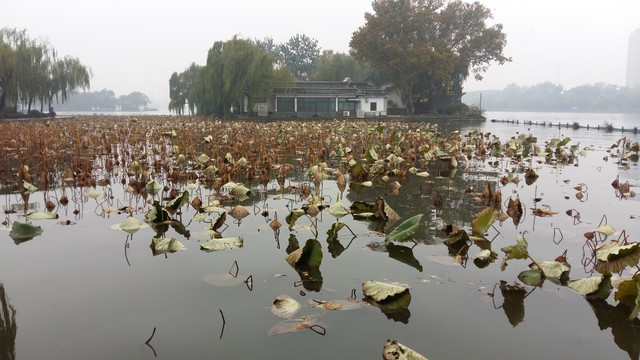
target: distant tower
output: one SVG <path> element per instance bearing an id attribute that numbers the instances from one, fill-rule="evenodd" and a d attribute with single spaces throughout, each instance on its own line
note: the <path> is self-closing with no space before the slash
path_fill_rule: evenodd
<path id="1" fill-rule="evenodd" d="M 629 37 L 628 54 L 627 71 L 626 86 L 630 88 L 640 86 L 640 28 L 631 33 Z"/>

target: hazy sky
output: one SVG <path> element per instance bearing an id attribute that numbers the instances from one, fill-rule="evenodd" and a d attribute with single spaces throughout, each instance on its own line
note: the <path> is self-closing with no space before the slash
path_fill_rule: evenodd
<path id="1" fill-rule="evenodd" d="M 15 0 L 0 11 L 0 26 L 27 30 L 30 37 L 46 39 L 60 54 L 77 57 L 92 70 L 91 92 L 109 88 L 119 95 L 141 90 L 157 104 L 168 102 L 168 79 L 174 71 L 181 72 L 193 62 L 204 65 L 208 49 L 216 40 L 226 41 L 236 34 L 251 39 L 271 37 L 279 44 L 298 33 L 317 39 L 320 49 L 347 52 L 352 33 L 364 24 L 364 13 L 371 10 L 371 0 L 188 0 L 176 1 L 154 0 L 56 0 Z M 640 0 L 479 0 L 494 14 L 493 23 L 503 23 L 508 42 L 504 54 L 513 58 L 513 62 L 501 66 L 492 65 L 481 82 L 468 80 L 465 90 L 501 89 L 512 82 L 526 87 L 550 80 L 567 88 L 600 82 L 625 86 L 627 46 L 629 34 L 640 26 Z"/>

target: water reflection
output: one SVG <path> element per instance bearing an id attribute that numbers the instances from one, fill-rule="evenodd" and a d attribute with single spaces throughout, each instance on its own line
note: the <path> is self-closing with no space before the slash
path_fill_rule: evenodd
<path id="1" fill-rule="evenodd" d="M 16 309 L 10 304 L 4 288 L 4 284 L 0 284 L 0 359 L 6 359 L 8 360 L 16 358 L 15 345 L 15 341 L 17 332 L 16 315 Z"/>
<path id="2" fill-rule="evenodd" d="M 640 359 L 640 320 L 636 317 L 629 319 L 632 310 L 619 302 L 615 307 L 604 300 L 587 300 L 589 303 L 598 321 L 598 325 L 601 330 L 605 330 L 610 328 L 613 335 L 615 344 L 629 355 L 630 359 Z"/>

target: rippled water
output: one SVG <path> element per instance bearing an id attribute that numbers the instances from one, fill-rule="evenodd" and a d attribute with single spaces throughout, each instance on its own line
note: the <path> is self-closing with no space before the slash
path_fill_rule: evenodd
<path id="1" fill-rule="evenodd" d="M 283 221 L 290 209 L 304 205 L 295 191 L 282 194 L 275 180 L 265 186 L 251 183 L 252 196 L 242 204 L 252 213 L 239 223 L 228 217 L 224 237 L 243 236 L 244 248 L 208 253 L 198 249 L 207 238 L 207 224 L 189 220 L 196 212 L 183 207 L 182 221 L 190 232 L 188 238 L 170 228 L 166 234 L 181 240 L 187 250 L 154 256 L 149 244 L 157 232 L 147 226 L 128 238 L 126 233 L 110 228 L 126 219 L 126 215 L 105 214 L 104 195 L 95 200 L 81 196 L 87 189 L 67 189 L 67 196 L 78 200 L 58 209 L 58 221 L 39 221 L 44 234 L 26 242 L 15 243 L 6 231 L 0 231 L 0 278 L 6 297 L 0 296 L 5 311 L 0 318 L 8 327 L 0 325 L 0 357 L 22 359 L 186 359 L 379 358 L 386 339 L 395 339 L 431 359 L 543 359 L 638 358 L 638 320 L 628 322 L 616 302 L 589 302 L 565 286 L 546 281 L 541 288 L 525 286 L 522 301 L 507 302 L 497 287 L 493 297 L 488 295 L 501 280 L 514 286 L 519 272 L 527 268 L 528 261 L 514 260 L 501 272 L 502 246 L 515 244 L 516 235 L 524 233 L 535 260 L 552 260 L 567 248 L 572 278 L 589 276 L 583 263 L 584 232 L 594 231 L 604 214 L 615 229 L 626 232 L 632 242 L 638 240 L 640 207 L 637 198 L 619 199 L 610 184 L 618 176 L 633 186 L 640 184 L 637 161 L 620 167 L 607 151 L 623 135 L 638 142 L 637 135 L 579 129 L 486 122 L 479 124 L 443 124 L 445 128 L 479 129 L 507 138 L 518 133 L 534 133 L 542 144 L 554 136 L 569 137 L 581 147 L 592 146 L 575 166 L 539 166 L 539 179 L 532 185 L 510 183 L 501 188 L 503 200 L 518 195 L 526 209 L 542 205 L 560 212 L 551 217 L 534 217 L 529 210 L 517 226 L 510 219 L 490 229 L 488 237 L 500 258 L 483 270 L 472 263 L 478 247 L 469 248 L 469 261 L 456 264 L 440 227 L 452 223 L 469 230 L 472 218 L 483 208 L 464 189 L 481 189 L 514 168 L 510 165 L 471 164 L 453 174 L 441 161 L 427 170 L 432 175 L 426 179 L 410 175 L 398 195 L 392 195 L 386 183 L 365 187 L 349 184 L 341 201 L 348 206 L 354 201 L 373 201 L 381 195 L 403 219 L 422 212 L 423 220 L 413 242 L 396 243 L 391 249 L 383 246 L 385 234 L 396 225 L 384 226 L 347 217 L 343 219 L 358 237 L 353 238 L 346 228 L 339 231 L 338 242 L 329 243 L 326 232 L 337 219 L 324 212 L 318 217 L 318 239 L 324 252 L 319 274 L 301 274 L 283 260 L 289 251 L 315 237 L 308 218 L 300 218 L 291 231 Z M 367 305 L 357 310 L 329 312 L 312 308 L 313 300 L 362 299 L 361 283 L 367 280 L 394 281 L 409 284 L 412 300 L 407 312 L 393 317 Z M 281 321 L 269 309 L 275 297 L 283 293 L 293 297 L 304 306 L 297 315 L 317 315 L 325 335 L 308 330 L 269 336 L 270 329 Z M 617 114 L 576 115 L 572 114 L 488 113 L 487 118 L 561 122 L 597 123 L 608 117 L 612 124 L 632 125 L 636 117 Z M 114 208 L 130 204 L 138 210 L 133 214 L 141 220 L 149 206 L 142 200 L 125 193 L 119 184 L 98 189 L 112 195 Z M 320 190 L 329 204 L 340 194 L 334 180 L 325 180 Z M 22 201 L 19 195 L 3 195 L 3 209 L 18 208 Z M 31 208 L 42 211 L 47 197 L 41 191 L 31 195 Z M 283 226 L 278 236 L 268 225 L 276 213 Z M 298 188 L 305 179 L 301 171 L 286 184 Z M 587 198 L 577 199 L 575 186 L 585 184 Z M 200 189 L 190 193 L 205 198 L 212 190 Z M 580 221 L 564 212 L 571 209 L 580 213 Z M 17 214 L 5 215 L 8 221 L 21 220 Z M 59 225 L 60 220 L 69 220 L 72 225 Z M 229 271 L 238 273 L 235 279 L 229 277 Z M 433 206 L 438 199 L 443 207 Z"/>

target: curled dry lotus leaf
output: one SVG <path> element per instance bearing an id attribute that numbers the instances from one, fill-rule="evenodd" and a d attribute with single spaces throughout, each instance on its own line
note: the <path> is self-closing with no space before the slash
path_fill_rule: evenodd
<path id="1" fill-rule="evenodd" d="M 201 249 L 207 251 L 216 251 L 234 249 L 243 247 L 243 237 L 234 237 L 232 238 L 212 238 L 205 242 L 201 244 Z"/>
<path id="2" fill-rule="evenodd" d="M 600 226 L 595 230 L 598 232 L 604 235 L 608 236 L 613 235 L 616 231 L 613 227 L 608 224 L 605 224 Z"/>
<path id="3" fill-rule="evenodd" d="M 606 274 L 599 277 L 593 277 L 580 279 L 568 282 L 567 286 L 578 293 L 588 298 L 595 299 L 605 299 L 609 296 L 611 288 L 611 274 Z"/>
<path id="4" fill-rule="evenodd" d="M 184 245 L 181 242 L 174 238 L 152 238 L 152 241 L 150 245 L 154 254 L 158 254 L 170 252 L 175 252 L 180 251 L 185 249 Z"/>
<path id="5" fill-rule="evenodd" d="M 344 204 L 339 201 L 337 201 L 329 207 L 328 211 L 329 213 L 337 218 L 340 218 L 350 213 L 350 211 Z"/>
<path id="6" fill-rule="evenodd" d="M 275 298 L 271 307 L 271 312 L 275 315 L 282 318 L 289 318 L 299 311 L 302 305 L 297 301 L 288 295 L 284 294 L 278 296 Z"/>
<path id="7" fill-rule="evenodd" d="M 388 283 L 369 280 L 362 283 L 363 294 L 368 297 L 372 299 L 377 302 L 380 302 L 390 297 L 403 293 L 409 289 L 408 285 L 395 282 L 393 283 Z"/>
<path id="8" fill-rule="evenodd" d="M 37 191 L 37 187 L 29 183 L 24 180 L 22 180 L 23 193 L 28 194 L 35 193 L 33 192 Z"/>
<path id="9" fill-rule="evenodd" d="M 145 189 L 150 196 L 154 196 L 163 189 L 162 185 L 157 182 L 157 181 L 153 179 L 145 185 Z"/>
<path id="10" fill-rule="evenodd" d="M 183 154 L 179 154 L 176 160 L 176 164 L 181 167 L 186 167 L 188 164 L 186 156 Z"/>
<path id="11" fill-rule="evenodd" d="M 387 340 L 387 341 L 383 348 L 383 360 L 427 360 L 427 358 L 418 353 L 402 344 L 394 340 Z"/>
<path id="12" fill-rule="evenodd" d="M 204 164 L 208 162 L 210 159 L 206 154 L 202 153 L 197 159 L 200 163 Z"/>
<path id="13" fill-rule="evenodd" d="M 32 220 L 41 220 L 54 219 L 58 219 L 59 215 L 55 213 L 39 212 L 33 212 L 26 215 L 25 214 L 25 218 Z"/>
<path id="14" fill-rule="evenodd" d="M 86 196 L 93 199 L 97 199 L 101 194 L 102 192 L 94 187 L 86 192 Z"/>
<path id="15" fill-rule="evenodd" d="M 599 273 L 616 273 L 622 271 L 628 266 L 633 267 L 637 265 L 640 259 L 640 243 L 633 243 L 625 245 L 620 245 L 618 241 L 612 241 L 596 249 L 596 254 L 597 262 L 595 268 Z"/>
<path id="16" fill-rule="evenodd" d="M 250 214 L 248 210 L 244 207 L 241 205 L 236 205 L 235 207 L 228 212 L 230 216 L 237 220 L 238 220 L 242 219 Z"/>
<path id="17" fill-rule="evenodd" d="M 119 229 L 124 231 L 132 235 L 139 230 L 142 226 L 142 222 L 136 218 L 132 216 L 128 216 L 123 222 L 119 224 Z"/>

